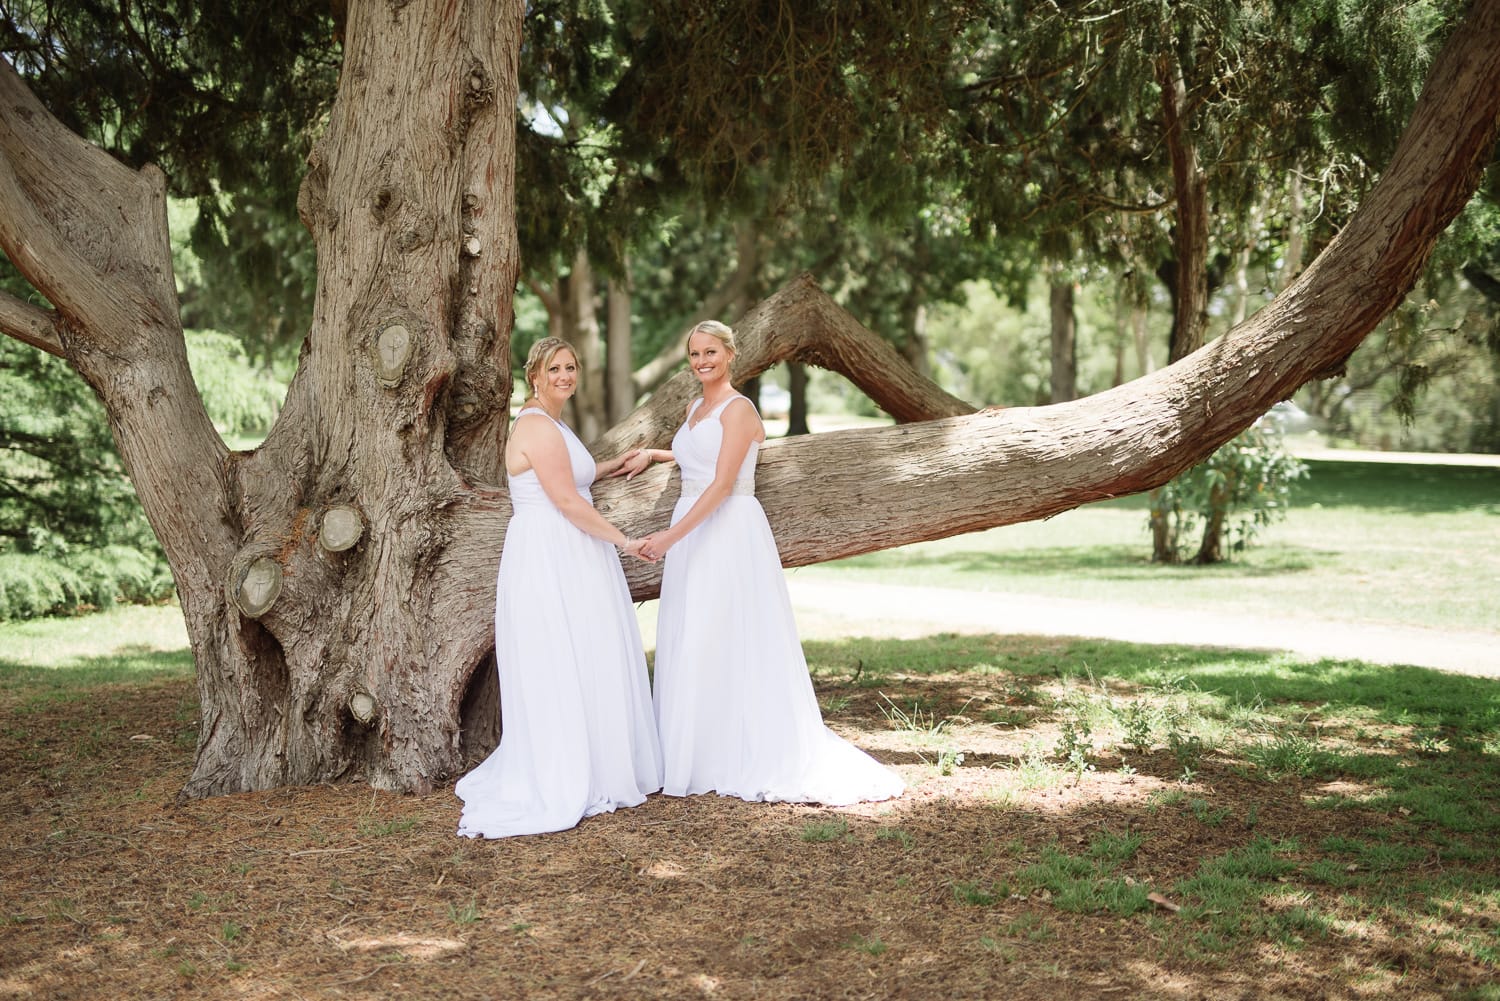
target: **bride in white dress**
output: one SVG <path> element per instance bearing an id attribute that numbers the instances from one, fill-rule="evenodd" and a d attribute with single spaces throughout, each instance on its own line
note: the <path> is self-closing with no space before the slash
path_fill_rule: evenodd
<path id="1" fill-rule="evenodd" d="M 748 800 L 808 802 L 836 805 L 893 798 L 905 788 L 896 774 L 828 729 L 823 723 L 803 655 L 774 538 L 754 490 L 754 470 L 764 428 L 752 402 L 735 392 L 728 378 L 734 350 L 731 329 L 708 320 L 694 327 L 687 342 L 690 367 L 702 384 L 703 396 L 693 402 L 669 450 L 645 450 L 627 458 L 622 470 L 631 477 L 654 461 L 677 461 L 683 484 L 669 528 L 645 538 L 640 555 L 647 559 L 665 557 L 658 621 L 654 700 L 665 765 L 664 793 L 680 796 L 711 791 Z"/>
<path id="2" fill-rule="evenodd" d="M 464 804 L 457 832 L 462 836 L 493 838 L 558 831 L 575 826 L 582 818 L 639 804 L 662 786 L 662 766 L 641 639 L 616 547 L 638 554 L 640 541 L 629 539 L 594 509 L 588 490 L 594 479 L 620 470 L 624 457 L 598 464 L 560 416 L 578 381 L 576 353 L 562 340 L 548 337 L 532 348 L 525 373 L 534 395 L 523 405 L 506 445 L 505 461 L 513 513 L 506 532 L 498 576 L 495 621 L 502 729 L 499 748 L 455 785 Z"/>

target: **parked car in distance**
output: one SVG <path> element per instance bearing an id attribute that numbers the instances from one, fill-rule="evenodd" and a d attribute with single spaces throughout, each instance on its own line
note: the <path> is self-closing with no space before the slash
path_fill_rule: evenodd
<path id="1" fill-rule="evenodd" d="M 791 400 L 790 393 L 785 389 L 774 384 L 762 383 L 760 387 L 758 405 L 762 415 L 768 417 L 783 418 L 788 416 Z"/>
<path id="2" fill-rule="evenodd" d="M 1310 430 L 1314 427 L 1314 418 L 1294 402 L 1288 400 L 1276 403 L 1255 423 L 1259 425 L 1273 427 L 1285 433 L 1298 433 Z"/>

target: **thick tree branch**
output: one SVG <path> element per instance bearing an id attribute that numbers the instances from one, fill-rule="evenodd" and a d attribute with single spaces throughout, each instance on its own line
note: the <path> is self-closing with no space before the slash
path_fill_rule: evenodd
<path id="1" fill-rule="evenodd" d="M 25 302 L 6 293 L 0 291 L 0 332 L 59 357 L 66 357 L 58 330 L 59 318 L 55 312 L 45 310 Z"/>
<path id="2" fill-rule="evenodd" d="M 52 330 L 67 359 L 92 387 L 107 409 L 121 456 L 182 589 L 184 579 L 209 576 L 231 542 L 224 511 L 223 446 L 204 409 L 189 368 L 179 319 L 167 229 L 164 177 L 154 166 L 135 172 L 67 130 L 34 96 L 10 66 L 0 59 L 0 248 L 29 282 L 56 307 L 59 318 Z"/>
<path id="3" fill-rule="evenodd" d="M 0 208 L 0 246 L 19 271 L 76 326 L 87 325 L 100 337 L 116 336 L 162 315 L 163 307 L 175 307 L 176 297 L 165 240 L 165 191 L 161 173 L 152 167 L 136 173 L 67 130 L 36 99 L 8 63 L 0 59 Z M 160 214 L 160 256 L 140 246 L 142 228 L 158 221 Z"/>
<path id="4" fill-rule="evenodd" d="M 984 412 L 888 428 L 846 431 L 770 441 L 761 452 L 756 491 L 773 525 L 784 565 L 796 566 L 1045 517 L 1097 500 L 1149 490 L 1211 454 L 1276 403 L 1347 356 L 1414 286 L 1440 234 L 1470 199 L 1500 133 L 1500 0 L 1480 0 L 1441 53 L 1390 165 L 1348 226 L 1283 294 L 1249 320 L 1168 368 L 1083 400 L 1046 407 Z M 628 483 L 613 480 L 594 489 L 600 508 L 631 535 L 664 526 L 677 494 L 676 472 L 660 466 Z M 626 561 L 634 596 L 651 598 L 659 589 L 659 567 Z M 658 421 L 640 420 L 627 431 L 652 442 L 662 434 Z M 741 331 L 756 331 L 771 301 L 741 322 Z M 670 385 L 672 410 L 691 390 Z M 617 429 L 605 437 L 611 446 L 624 443 Z"/>
<path id="5" fill-rule="evenodd" d="M 731 372 L 737 385 L 784 361 L 793 360 L 835 371 L 847 377 L 885 411 L 901 422 L 970 413 L 975 408 L 947 393 L 915 370 L 892 346 L 862 326 L 816 285 L 812 276 L 804 273 L 750 311 L 737 325 L 736 337 L 739 347 Z M 687 404 L 698 393 L 698 382 L 685 370 L 668 381 L 645 403 L 591 446 L 597 456 L 608 457 L 633 446 L 664 447 L 680 423 Z"/>

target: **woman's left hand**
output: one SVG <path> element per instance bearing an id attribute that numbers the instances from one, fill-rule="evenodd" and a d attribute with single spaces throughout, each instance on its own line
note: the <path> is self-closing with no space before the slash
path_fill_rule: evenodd
<path id="1" fill-rule="evenodd" d="M 658 532 L 645 537 L 642 541 L 640 553 L 640 558 L 653 562 L 660 560 L 673 543 L 666 532 Z"/>

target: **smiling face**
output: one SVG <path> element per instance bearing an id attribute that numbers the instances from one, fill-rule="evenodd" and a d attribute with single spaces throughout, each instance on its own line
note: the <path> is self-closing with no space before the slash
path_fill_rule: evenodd
<path id="1" fill-rule="evenodd" d="M 688 340 L 688 353 L 689 367 L 704 386 L 708 387 L 728 378 L 730 362 L 734 353 L 715 335 L 702 331 L 695 331 Z"/>
<path id="2" fill-rule="evenodd" d="M 545 363 L 536 381 L 535 389 L 538 400 L 550 409 L 557 410 L 572 396 L 577 387 L 578 364 L 575 356 L 569 347 L 559 347 Z"/>

